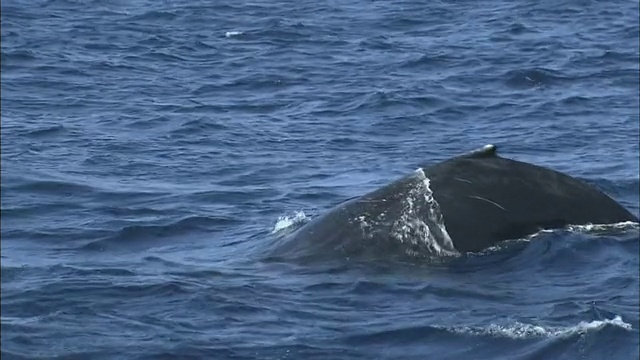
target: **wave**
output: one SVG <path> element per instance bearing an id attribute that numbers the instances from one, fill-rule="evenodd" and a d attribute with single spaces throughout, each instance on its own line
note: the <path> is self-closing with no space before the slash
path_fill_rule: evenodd
<path id="1" fill-rule="evenodd" d="M 112 277 L 131 277 L 136 276 L 135 272 L 129 269 L 114 266 L 88 267 L 76 265 L 67 265 L 57 264 L 49 266 L 42 266 L 24 265 L 20 266 L 2 265 L 0 272 L 2 276 L 3 286 L 9 286 L 14 281 L 20 280 L 24 278 L 32 278 L 47 277 L 54 273 L 60 277 L 68 278 L 79 277 L 87 279 L 91 278 Z"/>
<path id="2" fill-rule="evenodd" d="M 135 15 L 123 20 L 126 21 L 132 22 L 139 21 L 160 21 L 175 20 L 179 15 L 174 12 L 170 11 L 154 10 L 150 10 L 152 11 L 147 11 L 141 14 Z"/>
<path id="3" fill-rule="evenodd" d="M 522 341 L 544 339 L 567 339 L 586 334 L 600 331 L 606 328 L 611 328 L 629 332 L 633 331 L 632 325 L 622 320 L 620 315 L 610 319 L 583 321 L 575 325 L 565 326 L 550 326 L 530 324 L 516 321 L 512 322 L 495 323 L 479 326 L 451 326 L 429 325 L 384 330 L 375 332 L 348 336 L 345 341 L 351 345 L 363 345 L 387 342 L 391 339 L 396 339 L 394 343 L 404 343 L 421 342 L 427 339 L 434 341 L 434 335 L 449 343 L 464 340 L 455 337 L 487 338 L 492 339 L 501 338 Z"/>
<path id="4" fill-rule="evenodd" d="M 555 70 L 543 68 L 532 68 L 526 69 L 510 70 L 503 75 L 505 83 L 508 87 L 515 89 L 526 89 L 542 87 L 546 87 L 570 80 L 570 78 Z"/>
<path id="5" fill-rule="evenodd" d="M 163 225 L 129 225 L 122 228 L 101 239 L 90 242 L 82 246 L 82 249 L 88 250 L 103 251 L 113 247 L 117 247 L 122 246 L 127 247 L 135 245 L 148 244 L 155 241 L 192 233 L 195 231 L 201 231 L 207 233 L 212 233 L 220 230 L 220 228 L 239 223 L 238 219 L 229 217 L 219 216 L 212 217 L 198 216 L 190 216 L 180 220 Z"/>
<path id="6" fill-rule="evenodd" d="M 623 329 L 628 331 L 632 330 L 632 325 L 623 321 L 620 316 L 616 316 L 612 319 L 596 320 L 589 322 L 583 321 L 574 326 L 562 327 L 548 327 L 517 322 L 505 325 L 492 324 L 485 327 L 474 327 L 464 326 L 447 329 L 454 333 L 475 336 L 504 337 L 514 339 L 528 339 L 542 337 L 546 338 L 561 337 L 569 337 L 599 330 L 607 326 L 611 326 Z"/>
<path id="7" fill-rule="evenodd" d="M 12 186 L 3 186 L 5 190 L 9 190 L 19 192 L 26 192 L 57 195 L 63 194 L 70 195 L 81 195 L 95 192 L 97 190 L 91 186 L 73 182 L 66 180 L 31 180 L 21 181 L 18 179 L 14 180 Z"/>
<path id="8" fill-rule="evenodd" d="M 3 68 L 7 63 L 15 62 L 14 61 L 18 63 L 22 62 L 26 62 L 38 59 L 38 57 L 36 52 L 32 50 L 26 49 L 15 49 L 17 50 L 2 51 L 1 56 L 1 60 L 3 64 Z"/>

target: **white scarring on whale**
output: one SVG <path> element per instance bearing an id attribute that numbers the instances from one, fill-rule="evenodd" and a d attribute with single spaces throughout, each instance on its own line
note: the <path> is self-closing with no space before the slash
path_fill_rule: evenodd
<path id="1" fill-rule="evenodd" d="M 409 190 L 405 200 L 402 213 L 397 221 L 394 222 L 391 232 L 392 237 L 403 243 L 409 242 L 413 245 L 426 245 L 429 249 L 431 253 L 441 255 L 454 255 L 458 254 L 453 245 L 451 238 L 447 232 L 439 206 L 433 196 L 433 192 L 430 187 L 430 180 L 426 176 L 423 170 L 419 168 L 414 173 L 417 181 L 413 187 Z M 426 218 L 420 216 L 422 206 L 427 208 L 427 214 Z M 415 255 L 411 249 L 407 249 L 408 255 Z"/>

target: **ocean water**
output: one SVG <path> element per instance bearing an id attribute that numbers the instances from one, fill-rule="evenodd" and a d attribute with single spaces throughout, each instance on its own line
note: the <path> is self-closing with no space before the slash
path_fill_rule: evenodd
<path id="1" fill-rule="evenodd" d="M 437 261 L 333 258 L 316 261 L 269 261 L 269 252 L 288 233 L 345 199 L 364 193 L 414 170 L 418 164 L 435 162 L 493 142 L 504 156 L 548 166 L 595 184 L 637 215 L 639 211 L 639 10 L 637 1 L 543 0 L 427 1 L 242 1 L 2 0 L 2 76 L 1 357 L 10 359 L 638 359 L 640 340 L 638 224 L 553 230 L 478 253 Z"/>

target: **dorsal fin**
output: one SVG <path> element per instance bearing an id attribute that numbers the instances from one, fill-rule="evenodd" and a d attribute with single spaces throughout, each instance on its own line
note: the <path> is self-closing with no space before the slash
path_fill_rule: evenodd
<path id="1" fill-rule="evenodd" d="M 496 145 L 491 144 L 487 144 L 481 148 L 476 149 L 472 151 L 456 156 L 441 161 L 441 163 L 448 163 L 452 161 L 454 162 L 463 159 L 485 159 L 498 158 L 497 149 Z M 438 164 L 430 163 L 420 164 L 420 168 L 427 168 Z"/>
<path id="2" fill-rule="evenodd" d="M 481 148 L 474 150 L 463 155 L 460 157 L 471 158 L 486 158 L 497 157 L 497 148 L 495 145 L 491 144 L 487 144 Z"/>

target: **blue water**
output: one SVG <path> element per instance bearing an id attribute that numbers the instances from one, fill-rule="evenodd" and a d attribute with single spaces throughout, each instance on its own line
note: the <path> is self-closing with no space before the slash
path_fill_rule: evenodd
<path id="1" fill-rule="evenodd" d="M 638 225 L 628 224 L 599 229 L 560 229 L 479 253 L 432 262 L 337 258 L 312 262 L 267 260 L 282 236 L 345 199 L 372 190 L 414 170 L 418 164 L 432 163 L 493 142 L 504 156 L 548 166 L 593 183 L 635 213 L 639 213 L 639 13 L 637 1 L 541 0 L 498 1 L 236 1 L 2 0 L 2 359 L 638 359 L 640 340 Z"/>

